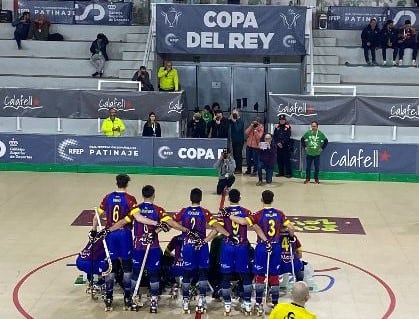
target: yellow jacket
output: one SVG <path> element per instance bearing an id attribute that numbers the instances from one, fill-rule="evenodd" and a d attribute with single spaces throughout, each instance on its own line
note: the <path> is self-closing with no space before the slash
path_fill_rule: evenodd
<path id="1" fill-rule="evenodd" d="M 122 120 L 116 117 L 113 122 L 109 117 L 103 121 L 101 129 L 104 134 L 109 137 L 114 137 L 121 136 L 121 135 L 125 130 L 125 126 Z M 113 130 L 117 128 L 119 128 L 119 130 Z"/>
<path id="2" fill-rule="evenodd" d="M 166 90 L 168 91 L 170 90 L 179 91 L 179 81 L 178 74 L 177 70 L 172 68 L 170 71 L 166 71 L 164 67 L 160 67 L 158 71 L 159 85 L 162 90 Z"/>

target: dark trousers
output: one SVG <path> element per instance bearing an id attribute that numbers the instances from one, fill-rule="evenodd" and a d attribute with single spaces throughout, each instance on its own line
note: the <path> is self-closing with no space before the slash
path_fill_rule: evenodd
<path id="1" fill-rule="evenodd" d="M 321 155 L 316 156 L 312 156 L 308 155 L 306 157 L 306 180 L 310 180 L 311 170 L 312 163 L 314 162 L 314 169 L 315 167 L 314 174 L 314 178 L 316 181 L 319 177 L 320 156 Z"/>
<path id="2" fill-rule="evenodd" d="M 386 61 L 386 52 L 387 48 L 393 49 L 393 53 L 392 57 L 393 56 L 392 60 L 395 61 L 397 60 L 397 56 L 399 49 L 397 46 L 392 47 L 386 46 L 382 48 L 382 53 L 383 61 Z"/>
<path id="3" fill-rule="evenodd" d="M 258 171 L 257 169 L 258 174 L 258 178 L 261 183 L 263 181 L 262 174 L 262 170 L 265 169 L 266 173 L 266 182 L 268 183 L 272 183 L 273 171 L 273 167 L 268 167 L 264 162 L 260 161 L 258 163 Z"/>
<path id="4" fill-rule="evenodd" d="M 233 175 L 227 178 L 219 179 L 217 186 L 217 194 L 222 194 L 223 191 L 225 187 L 230 187 L 234 184 L 235 180 L 235 176 Z"/>
<path id="5" fill-rule="evenodd" d="M 368 63 L 370 61 L 369 56 L 369 51 L 371 51 L 372 62 L 375 63 L 376 61 L 376 47 L 374 46 L 365 46 L 364 48 L 363 46 L 365 61 Z"/>
<path id="6" fill-rule="evenodd" d="M 279 148 L 278 146 L 277 151 L 277 157 L 278 171 L 279 175 L 286 176 L 290 175 L 292 174 L 291 165 L 291 159 L 290 161 L 291 154 L 290 150 L 287 148 Z"/>
<path id="7" fill-rule="evenodd" d="M 15 31 L 14 34 L 15 39 L 18 47 L 20 50 L 21 46 L 21 40 L 25 40 L 27 38 L 19 32 Z"/>
<path id="8" fill-rule="evenodd" d="M 242 170 L 243 160 L 243 154 L 242 156 L 244 142 L 232 142 L 232 147 L 233 157 L 236 163 L 236 170 Z"/>
<path id="9" fill-rule="evenodd" d="M 247 146 L 246 149 L 246 156 L 247 172 L 252 172 L 252 165 L 253 167 L 253 172 L 257 172 L 259 154 L 258 153 L 258 149 Z"/>
<path id="10" fill-rule="evenodd" d="M 404 51 L 406 48 L 410 48 L 413 49 L 412 58 L 412 60 L 416 60 L 417 54 L 417 44 L 415 40 L 413 39 L 408 39 L 410 40 L 405 40 L 404 42 L 400 44 L 399 55 L 399 59 L 401 59 L 402 60 L 404 55 Z"/>

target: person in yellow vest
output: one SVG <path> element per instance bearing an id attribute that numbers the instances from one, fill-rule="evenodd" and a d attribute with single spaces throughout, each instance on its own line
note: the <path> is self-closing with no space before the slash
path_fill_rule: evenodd
<path id="1" fill-rule="evenodd" d="M 101 130 L 106 136 L 111 137 L 116 137 L 121 136 L 121 135 L 125 130 L 125 126 L 123 122 L 120 118 L 116 117 L 117 111 L 115 108 L 110 108 L 109 111 L 109 117 L 103 120 Z"/>
<path id="2" fill-rule="evenodd" d="M 173 68 L 172 62 L 170 61 L 164 61 L 164 66 L 160 67 L 158 71 L 159 87 L 159 91 L 164 91 L 168 92 L 179 91 L 179 79 L 177 70 Z"/>
<path id="3" fill-rule="evenodd" d="M 270 315 L 268 319 L 317 319 L 316 315 L 305 309 L 305 304 L 309 298 L 309 289 L 306 283 L 301 281 L 295 283 L 291 291 L 292 301 L 291 303 L 280 303 L 275 306 Z"/>

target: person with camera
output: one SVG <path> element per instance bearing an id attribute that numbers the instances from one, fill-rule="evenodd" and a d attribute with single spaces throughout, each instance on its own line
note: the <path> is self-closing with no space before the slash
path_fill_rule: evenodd
<path id="1" fill-rule="evenodd" d="M 259 144 L 264 133 L 264 126 L 260 123 L 260 119 L 256 118 L 255 120 L 251 122 L 249 126 L 246 128 L 245 133 L 247 135 L 246 146 L 246 159 L 247 169 L 244 175 L 249 175 L 256 176 L 258 162 L 258 158 Z M 253 171 L 252 169 L 253 166 Z"/>
<path id="2" fill-rule="evenodd" d="M 272 181 L 273 171 L 277 152 L 277 148 L 276 144 L 273 140 L 271 133 L 266 133 L 263 139 L 259 144 L 259 150 L 258 173 L 258 181 L 256 185 L 259 186 L 263 185 L 263 181 L 262 172 L 263 168 L 266 172 L 266 183 L 271 185 Z"/>
<path id="3" fill-rule="evenodd" d="M 205 138 L 207 137 L 206 132 L 206 126 L 205 122 L 202 118 L 201 114 L 198 108 L 196 108 L 194 112 L 193 117 L 188 123 L 187 126 L 187 137 L 194 138 Z"/>
<path id="4" fill-rule="evenodd" d="M 215 113 L 215 117 L 214 118 L 210 123 L 210 125 L 208 137 L 211 138 L 228 138 L 229 122 L 223 115 L 222 111 L 218 109 Z"/>
<path id="5" fill-rule="evenodd" d="M 244 123 L 239 114 L 238 109 L 234 108 L 231 114 L 229 119 L 230 123 L 230 134 L 232 147 L 233 157 L 236 163 L 236 169 L 235 174 L 242 174 L 242 154 L 244 142 Z"/>
<path id="6" fill-rule="evenodd" d="M 227 193 L 236 180 L 234 174 L 236 167 L 236 163 L 232 156 L 231 156 L 230 152 L 226 147 L 223 151 L 220 157 L 214 165 L 214 168 L 218 169 L 219 177 L 217 186 L 216 191 L 218 195 L 222 194 L 225 188 L 227 188 Z"/>
<path id="7" fill-rule="evenodd" d="M 141 66 L 139 70 L 135 72 L 131 80 L 132 81 L 136 81 L 141 82 L 141 91 L 154 91 L 154 88 L 150 80 L 149 74 L 147 71 L 145 66 Z"/>
<path id="8" fill-rule="evenodd" d="M 179 79 L 177 70 L 173 68 L 172 62 L 170 61 L 165 61 L 163 66 L 159 68 L 157 76 L 158 76 L 159 82 L 159 90 L 161 91 L 170 92 L 179 91 Z"/>
<path id="9" fill-rule="evenodd" d="M 411 22 L 410 20 L 405 20 L 405 22 L 403 26 L 399 29 L 399 37 L 397 43 L 398 41 L 399 49 L 399 66 L 403 66 L 403 61 L 404 51 L 406 48 L 410 48 L 413 50 L 412 55 L 412 66 L 416 66 L 417 48 L 416 32 L 415 28 L 412 27 Z"/>

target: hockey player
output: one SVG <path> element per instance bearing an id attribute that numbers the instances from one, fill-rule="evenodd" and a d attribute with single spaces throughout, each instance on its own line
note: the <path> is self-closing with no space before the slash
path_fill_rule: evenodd
<path id="1" fill-rule="evenodd" d="M 231 282 L 234 273 L 238 274 L 243 287 L 243 297 L 242 310 L 247 315 L 251 314 L 252 277 L 251 271 L 249 268 L 249 243 L 247 235 L 248 226 L 254 229 L 260 238 L 270 246 L 270 244 L 260 227 L 252 222 L 251 211 L 239 205 L 240 197 L 240 193 L 238 189 L 233 189 L 228 193 L 230 205 L 220 210 L 220 212 L 223 217 L 224 228 L 240 242 L 237 245 L 233 244 L 229 238 L 225 237 L 221 247 L 221 252 L 220 259 L 222 278 L 222 293 L 224 301 L 224 315 L 229 317 L 231 310 Z"/>
<path id="2" fill-rule="evenodd" d="M 304 266 L 302 260 L 302 248 L 301 244 L 299 240 L 296 236 L 290 236 L 289 232 L 285 229 L 284 231 L 281 231 L 280 240 L 282 250 L 281 254 L 280 271 L 280 275 L 288 273 L 295 275 L 294 281 L 304 281 Z"/>
<path id="3" fill-rule="evenodd" d="M 268 275 L 267 282 L 271 288 L 272 304 L 277 305 L 279 297 L 279 270 L 281 254 L 280 231 L 284 226 L 289 232 L 290 236 L 294 236 L 294 227 L 282 211 L 272 207 L 274 197 L 274 193 L 269 190 L 262 191 L 262 198 L 263 208 L 252 215 L 253 222 L 259 225 L 268 240 L 272 246 L 272 252 L 269 259 L 269 269 L 267 269 L 267 261 L 268 255 L 267 246 L 264 242 L 264 238 L 258 236 L 257 243 L 255 250 L 255 255 L 254 268 L 256 299 L 255 310 L 260 317 L 264 312 L 262 302 L 266 272 Z"/>
<path id="4" fill-rule="evenodd" d="M 103 199 L 98 210 L 99 215 L 105 214 L 106 218 L 106 229 L 110 228 L 119 221 L 129 217 L 127 216 L 137 203 L 135 197 L 127 193 L 127 189 L 130 178 L 127 174 L 121 174 L 116 176 L 117 191 L 112 192 L 106 195 Z M 123 268 L 124 302 L 131 301 L 131 284 L 132 264 L 131 260 L 132 248 L 132 244 L 131 225 L 127 225 L 122 228 L 108 235 L 106 240 L 112 264 L 116 263 L 117 258 L 121 258 L 122 270 Z M 105 303 L 106 311 L 112 311 L 113 292 L 113 288 L 115 277 L 115 273 L 113 272 L 105 277 L 106 287 Z M 97 230 L 98 222 L 95 215 L 93 219 L 93 225 L 89 235 L 92 240 L 97 236 Z"/>
<path id="5" fill-rule="evenodd" d="M 197 312 L 206 312 L 206 303 L 205 298 L 207 291 L 207 285 L 209 261 L 209 252 L 208 243 L 217 232 L 212 232 L 207 237 L 206 232 L 207 223 L 217 231 L 230 238 L 234 244 L 238 240 L 232 237 L 211 214 L 208 210 L 200 206 L 202 199 L 202 191 L 198 188 L 193 188 L 190 193 L 191 206 L 184 208 L 173 216 L 173 219 L 178 222 L 183 226 L 191 230 L 198 232 L 200 240 L 196 241 L 190 236 L 184 235 L 184 243 L 182 253 L 184 260 L 184 267 L 182 287 L 183 303 L 183 309 L 185 313 L 189 313 L 189 292 L 193 271 L 198 269 L 199 283 L 199 295 L 197 308 Z"/>

